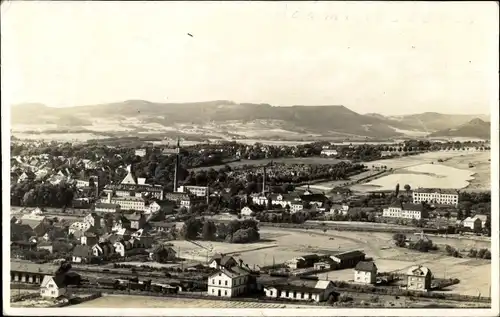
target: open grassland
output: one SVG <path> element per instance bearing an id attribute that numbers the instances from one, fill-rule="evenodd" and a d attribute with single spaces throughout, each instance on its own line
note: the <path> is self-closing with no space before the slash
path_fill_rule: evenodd
<path id="1" fill-rule="evenodd" d="M 291 304 L 269 303 L 255 302 L 231 301 L 204 299 L 176 298 L 162 297 L 131 296 L 125 295 L 109 295 L 74 306 L 76 308 L 83 308 L 87 307 L 92 308 L 170 308 L 253 308 L 257 309 L 274 308 L 326 308 L 325 306 L 295 305 Z"/>

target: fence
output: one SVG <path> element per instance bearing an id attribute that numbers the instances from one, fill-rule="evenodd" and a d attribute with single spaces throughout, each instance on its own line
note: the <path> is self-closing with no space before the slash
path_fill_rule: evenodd
<path id="1" fill-rule="evenodd" d="M 491 297 L 483 297 L 466 295 L 445 293 L 431 292 L 422 292 L 418 291 L 406 290 L 395 287 L 378 287 L 370 286 L 358 285 L 343 283 L 343 287 L 338 288 L 339 291 L 348 292 L 379 294 L 397 296 L 418 297 L 450 300 L 457 301 L 466 301 L 486 303 L 491 303 Z"/>

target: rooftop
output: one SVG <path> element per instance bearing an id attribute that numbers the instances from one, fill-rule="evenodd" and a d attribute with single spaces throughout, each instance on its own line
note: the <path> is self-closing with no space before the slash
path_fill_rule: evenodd
<path id="1" fill-rule="evenodd" d="M 374 262 L 370 262 L 362 261 L 356 265 L 355 270 L 359 271 L 363 271 L 370 272 L 377 269 L 377 268 Z"/>
<path id="2" fill-rule="evenodd" d="M 430 193 L 449 194 L 457 194 L 458 196 L 458 190 L 453 189 L 449 189 L 431 188 L 416 188 L 418 189 L 413 189 L 413 192 L 416 193 Z"/>

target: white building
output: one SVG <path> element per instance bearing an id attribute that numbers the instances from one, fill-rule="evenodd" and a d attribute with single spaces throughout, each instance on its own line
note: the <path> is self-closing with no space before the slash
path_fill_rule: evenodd
<path id="1" fill-rule="evenodd" d="M 383 209 L 383 217 L 397 218 L 410 219 L 416 219 L 416 220 L 428 218 L 428 212 L 422 204 L 404 204 L 400 202 L 395 202 L 387 208 Z"/>
<path id="2" fill-rule="evenodd" d="M 219 271 L 209 276 L 208 281 L 208 295 L 212 296 L 223 297 L 235 297 L 244 294 L 247 290 L 249 276 L 249 272 L 240 266 L 235 266 L 230 268 L 225 268 L 221 267 Z"/>
<path id="3" fill-rule="evenodd" d="M 459 193 L 455 190 L 435 189 L 421 188 L 413 190 L 413 203 L 417 204 L 423 202 L 431 204 L 454 205 L 458 205 L 459 197 Z"/>
<path id="4" fill-rule="evenodd" d="M 324 149 L 321 151 L 321 155 L 332 156 L 337 156 L 338 154 L 337 150 L 333 149 Z"/>
<path id="5" fill-rule="evenodd" d="M 187 193 L 189 193 L 198 197 L 206 197 L 208 194 L 209 190 L 207 186 L 181 186 L 178 188 L 178 192 Z"/>
<path id="6" fill-rule="evenodd" d="M 371 284 L 376 284 L 377 272 L 377 268 L 375 264 L 376 263 L 370 262 L 360 261 L 356 266 L 354 270 L 354 282 L 356 283 Z"/>
<path id="7" fill-rule="evenodd" d="M 46 275 L 43 280 L 40 287 L 40 294 L 42 297 L 57 298 L 64 295 L 68 297 L 70 294 L 68 289 L 65 283 L 65 279 L 64 275 L 56 276 L 58 277 Z"/>
<path id="8" fill-rule="evenodd" d="M 254 212 L 250 207 L 246 206 L 241 209 L 240 214 L 243 216 L 251 216 L 252 212 L 253 214 Z"/>
<path id="9" fill-rule="evenodd" d="M 463 227 L 466 227 L 474 231 L 482 229 L 482 223 L 481 219 L 480 219 L 475 216 L 476 217 L 467 217 L 462 223 Z"/>
<path id="10" fill-rule="evenodd" d="M 307 280 L 301 280 L 294 283 L 294 281 L 272 282 L 264 286 L 266 297 L 273 298 L 279 298 L 297 300 L 305 300 L 303 301 L 313 300 L 316 302 L 320 302 L 326 300 L 334 291 L 334 287 L 333 282 L 324 280 L 315 281 Z"/>

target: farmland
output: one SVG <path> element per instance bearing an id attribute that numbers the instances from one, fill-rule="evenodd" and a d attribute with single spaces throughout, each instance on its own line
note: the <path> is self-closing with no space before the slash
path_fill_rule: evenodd
<path id="1" fill-rule="evenodd" d="M 161 297 L 132 296 L 124 295 L 109 295 L 74 306 L 76 308 L 83 308 L 87 307 L 92 308 L 135 308 L 139 307 L 144 308 L 254 308 L 258 309 L 273 308 L 311 308 L 311 306 L 301 305 L 256 302 L 230 301 L 203 299 L 175 298 Z M 323 306 L 312 306 L 315 308 L 327 308 Z"/>
<path id="2" fill-rule="evenodd" d="M 305 157 L 303 158 L 276 158 L 270 159 L 248 160 L 243 160 L 232 162 L 226 164 L 220 165 L 216 165 L 208 167 L 202 167 L 190 169 L 190 170 L 194 171 L 212 168 L 216 170 L 223 168 L 227 165 L 232 168 L 236 168 L 240 167 L 244 165 L 257 166 L 262 166 L 268 164 L 272 162 L 276 163 L 293 164 L 335 164 L 342 161 L 334 158 L 310 157 Z"/>
<path id="3" fill-rule="evenodd" d="M 189 259 L 193 258 L 203 262 L 215 252 L 229 253 L 242 260 L 251 267 L 256 266 L 267 266 L 282 263 L 295 257 L 313 253 L 327 253 L 341 250 L 362 249 L 369 257 L 373 257 L 380 272 L 403 271 L 415 264 L 421 264 L 429 267 L 436 277 L 457 278 L 461 280 L 459 284 L 449 287 L 448 292 L 469 295 L 476 295 L 480 293 L 488 297 L 491 265 L 490 261 L 465 258 L 454 258 L 446 256 L 442 252 L 430 253 L 422 253 L 402 248 L 395 247 L 392 242 L 392 233 L 366 232 L 361 233 L 347 231 L 337 232 L 332 230 L 325 232 L 316 230 L 261 228 L 261 238 L 269 241 L 267 242 L 240 245 L 225 243 L 200 242 L 205 248 L 200 247 L 192 243 L 184 241 L 174 241 L 175 248 L 181 247 L 181 256 Z M 490 243 L 486 241 L 476 241 L 464 239 L 455 239 L 440 237 L 429 237 L 442 248 L 447 244 L 461 250 L 467 250 L 471 248 L 491 248 Z M 328 278 L 332 280 L 351 280 L 353 274 L 352 269 L 328 272 Z"/>

